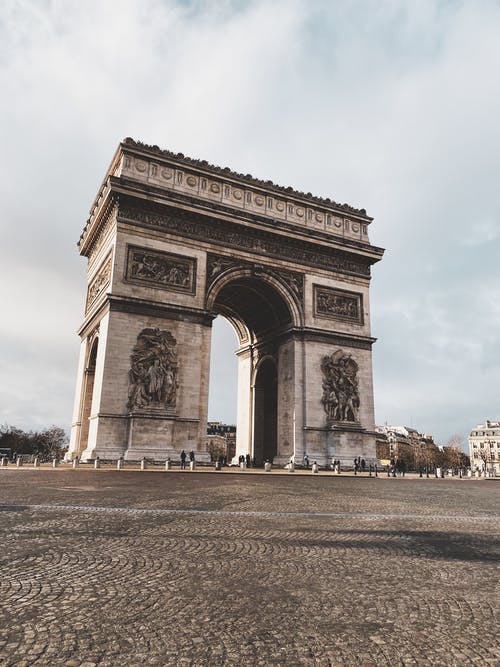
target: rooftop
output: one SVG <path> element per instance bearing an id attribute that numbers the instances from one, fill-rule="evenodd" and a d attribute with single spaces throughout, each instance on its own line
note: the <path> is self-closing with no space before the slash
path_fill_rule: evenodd
<path id="1" fill-rule="evenodd" d="M 166 149 L 162 149 L 156 145 L 149 145 L 127 136 L 122 142 L 122 146 L 127 146 L 141 149 L 153 154 L 175 160 L 185 165 L 201 169 L 222 176 L 271 190 L 287 196 L 296 196 L 314 203 L 334 208 L 341 211 L 364 217 L 368 222 L 374 219 L 367 215 L 365 208 L 358 209 L 346 203 L 341 204 L 329 198 L 325 198 L 314 195 L 310 192 L 306 193 L 295 189 L 289 186 L 287 187 L 276 184 L 270 180 L 264 180 L 256 178 L 250 174 L 243 174 L 232 170 L 228 167 L 222 167 L 211 164 L 205 160 L 197 159 L 186 156 L 182 153 L 175 153 Z"/>

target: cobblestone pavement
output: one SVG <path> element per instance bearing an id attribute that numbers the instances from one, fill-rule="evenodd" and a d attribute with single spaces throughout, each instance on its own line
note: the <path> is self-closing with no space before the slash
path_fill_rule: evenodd
<path id="1" fill-rule="evenodd" d="M 0 469 L 0 664 L 5 665 L 129 666 L 162 665 L 500 665 L 498 642 L 499 517 L 497 512 L 500 483 L 494 481 L 293 476 L 274 476 L 74 470 L 32 470 Z"/>

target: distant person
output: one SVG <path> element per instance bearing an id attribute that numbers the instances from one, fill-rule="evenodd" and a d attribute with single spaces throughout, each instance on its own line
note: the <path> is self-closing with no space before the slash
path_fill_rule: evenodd
<path id="1" fill-rule="evenodd" d="M 190 462 L 194 462 L 195 460 L 195 455 L 193 450 L 191 450 L 189 454 L 189 456 Z"/>
<path id="2" fill-rule="evenodd" d="M 366 467 L 366 463 L 364 459 L 361 459 L 361 468 L 364 473 Z"/>
<path id="3" fill-rule="evenodd" d="M 250 467 L 251 460 L 250 459 L 250 455 L 248 454 L 246 454 L 246 466 L 249 467 Z"/>
<path id="4" fill-rule="evenodd" d="M 304 456 L 304 464 L 306 469 L 310 468 L 309 467 L 309 459 L 306 453 Z"/>
<path id="5" fill-rule="evenodd" d="M 184 450 L 182 450 L 180 455 L 181 465 L 181 470 L 185 469 L 186 465 L 186 454 Z"/>

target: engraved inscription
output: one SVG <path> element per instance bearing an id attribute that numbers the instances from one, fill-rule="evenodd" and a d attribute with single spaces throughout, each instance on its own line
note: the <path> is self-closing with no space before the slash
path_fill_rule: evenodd
<path id="1" fill-rule="evenodd" d="M 182 291 L 194 293 L 196 259 L 159 251 L 152 251 L 145 248 L 129 246 L 127 255 L 126 280 L 177 291 Z"/>
<path id="2" fill-rule="evenodd" d="M 362 295 L 358 293 L 314 285 L 314 311 L 316 316 L 345 320 L 354 323 L 363 324 L 363 304 Z"/>

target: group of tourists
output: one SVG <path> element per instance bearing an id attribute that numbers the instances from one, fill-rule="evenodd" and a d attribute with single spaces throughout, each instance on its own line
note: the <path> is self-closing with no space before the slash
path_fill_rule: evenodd
<path id="1" fill-rule="evenodd" d="M 180 462 L 181 462 L 180 466 L 181 470 L 185 469 L 186 467 L 186 461 L 187 457 L 186 452 L 182 449 L 180 456 Z M 195 459 L 195 454 L 193 450 L 192 449 L 189 453 L 189 459 L 190 463 L 194 463 Z"/>
<path id="2" fill-rule="evenodd" d="M 337 459 L 333 458 L 332 461 L 331 468 L 335 473 L 340 474 L 341 470 L 341 463 L 340 459 Z"/>
<path id="3" fill-rule="evenodd" d="M 390 461 L 390 467 L 389 471 L 394 477 L 399 476 L 403 476 L 404 478 L 407 468 L 406 463 L 401 460 L 395 460 L 393 457 Z"/>
<path id="4" fill-rule="evenodd" d="M 364 459 L 365 458 L 358 457 L 354 459 L 354 472 L 356 473 L 360 472 L 364 472 L 366 468 L 366 463 Z"/>

